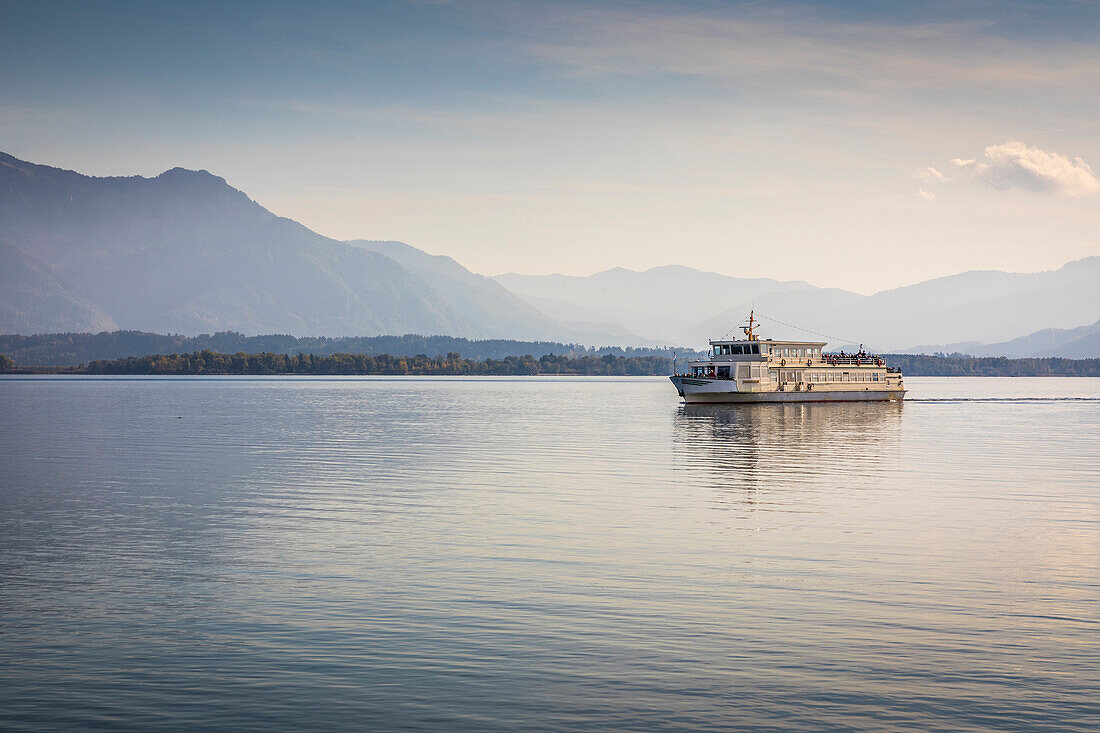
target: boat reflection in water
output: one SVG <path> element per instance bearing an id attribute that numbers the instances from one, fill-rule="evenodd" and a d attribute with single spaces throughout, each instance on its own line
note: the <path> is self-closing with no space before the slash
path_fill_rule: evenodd
<path id="1" fill-rule="evenodd" d="M 680 468 L 697 475 L 699 481 L 731 493 L 735 501 L 755 501 L 758 492 L 793 489 L 802 492 L 822 490 L 833 485 L 839 489 L 871 485 L 880 480 L 895 466 L 899 446 L 903 402 L 851 403 L 725 404 L 681 404 L 675 416 L 675 451 Z"/>

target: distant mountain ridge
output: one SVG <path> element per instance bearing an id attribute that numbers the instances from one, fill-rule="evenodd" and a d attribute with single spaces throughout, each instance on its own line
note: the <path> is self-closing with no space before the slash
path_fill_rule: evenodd
<path id="1" fill-rule="evenodd" d="M 914 343 L 964 342 L 977 345 L 1002 342 L 1048 327 L 1073 328 L 1100 318 L 1100 256 L 1073 261 L 1056 270 L 1028 274 L 991 271 L 961 273 L 867 296 L 834 288 L 819 288 L 803 282 L 784 282 L 761 278 L 735 278 L 684 268 L 655 268 L 641 272 L 616 268 L 586 277 L 501 275 L 496 279 L 531 304 L 559 317 L 604 314 L 615 317 L 633 332 L 659 340 L 698 345 L 736 330 L 751 309 L 762 322 L 761 335 L 773 338 L 811 338 L 829 341 L 834 348 L 865 344 L 880 351 L 909 351 Z M 1099 349 L 1081 356 L 1100 356 Z"/>
<path id="2" fill-rule="evenodd" d="M 923 354 L 946 354 L 959 353 L 978 357 L 991 356 L 1005 356 L 1011 358 L 1029 358 L 1060 357 L 1074 359 L 1093 358 L 1100 353 L 1100 320 L 1092 324 L 1072 329 L 1043 329 L 1021 337 L 1000 343 L 986 344 L 969 342 L 935 345 L 922 345 L 909 348 L 906 353 Z"/>
<path id="3" fill-rule="evenodd" d="M 867 296 L 799 281 L 733 277 L 672 264 L 643 271 L 614 268 L 586 277 L 506 274 L 490 278 L 471 272 L 449 256 L 429 254 L 401 242 L 368 240 L 336 241 L 272 213 L 212 173 L 174 168 L 154 177 L 96 177 L 26 162 L 0 152 L 0 333 L 44 333 L 131 330 L 192 335 L 222 331 L 340 337 L 404 333 L 590 344 L 703 346 L 708 339 L 732 333 L 751 308 L 762 321 L 763 337 L 827 339 L 834 348 L 860 344 L 883 351 L 912 351 L 912 344 L 947 344 L 930 348 L 991 355 L 999 348 L 1023 356 L 1054 344 L 1068 356 L 1100 357 L 1100 339 L 1090 331 L 1063 338 L 1058 332 L 1082 328 L 1100 319 L 1100 257 L 1088 257 L 1044 273 L 966 272 Z"/>
<path id="4" fill-rule="evenodd" d="M 0 294 L 0 332 L 98 331 L 119 328 L 192 334 L 228 330 L 305 335 L 354 336 L 406 333 L 568 340 L 580 335 L 597 342 L 602 334 L 576 334 L 534 309 L 496 283 L 469 272 L 449 258 L 436 258 L 399 243 L 341 242 L 320 235 L 291 220 L 278 217 L 210 173 L 175 168 L 151 179 L 138 176 L 98 178 L 27 162 L 0 153 L 0 251 L 8 287 Z"/>

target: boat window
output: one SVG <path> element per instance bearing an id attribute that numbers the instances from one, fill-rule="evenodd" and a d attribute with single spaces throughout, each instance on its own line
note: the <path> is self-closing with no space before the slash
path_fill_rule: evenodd
<path id="1" fill-rule="evenodd" d="M 760 346 L 757 344 L 753 344 L 751 347 L 751 353 L 755 354 L 759 354 L 760 352 Z"/>

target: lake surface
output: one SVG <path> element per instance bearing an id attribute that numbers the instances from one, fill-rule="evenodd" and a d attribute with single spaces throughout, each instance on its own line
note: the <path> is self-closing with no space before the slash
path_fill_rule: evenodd
<path id="1" fill-rule="evenodd" d="M 340 727 L 381 730 L 733 730 L 1094 731 L 1100 728 L 1100 379 L 907 378 L 911 400 L 901 404 L 684 406 L 666 379 L 5 378 L 0 390 L 0 729 L 78 728 L 287 730 Z"/>

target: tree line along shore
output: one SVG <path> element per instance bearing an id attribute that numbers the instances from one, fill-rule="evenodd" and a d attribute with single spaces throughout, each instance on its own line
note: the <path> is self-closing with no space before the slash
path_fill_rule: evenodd
<path id="1" fill-rule="evenodd" d="M 440 355 L 459 352 L 467 358 L 480 361 L 490 359 L 502 360 L 508 356 L 528 354 L 553 354 L 573 357 L 614 355 L 619 356 L 661 356 L 671 359 L 697 353 L 690 349 L 669 347 L 591 347 L 573 343 L 503 339 L 471 339 L 447 336 L 426 336 L 414 334 L 362 337 L 300 337 L 276 334 L 250 336 L 230 331 L 190 336 L 130 331 L 95 333 L 61 333 L 30 335 L 0 334 L 0 353 L 7 355 L 23 366 L 76 366 L 98 360 L 113 360 L 132 356 L 184 354 L 207 351 L 225 354 L 310 354 L 315 357 L 348 354 L 411 356 L 423 354 Z"/>
<path id="2" fill-rule="evenodd" d="M 621 376 L 651 376 L 672 374 L 675 360 L 662 356 L 627 356 L 612 354 L 575 356 L 547 354 L 537 358 L 529 355 L 480 360 L 465 358 L 454 352 L 435 357 L 425 355 L 403 356 L 340 353 L 329 355 L 237 352 L 232 354 L 203 350 L 189 353 L 93 360 L 86 364 L 65 367 L 21 366 L 8 356 L 0 354 L 0 372 L 29 374 L 148 375 L 296 375 L 525 376 L 548 375 Z M 1027 358 L 909 355 L 885 355 L 887 363 L 909 376 L 1100 376 L 1100 359 Z M 679 366 L 684 367 L 687 361 L 681 360 Z"/>

